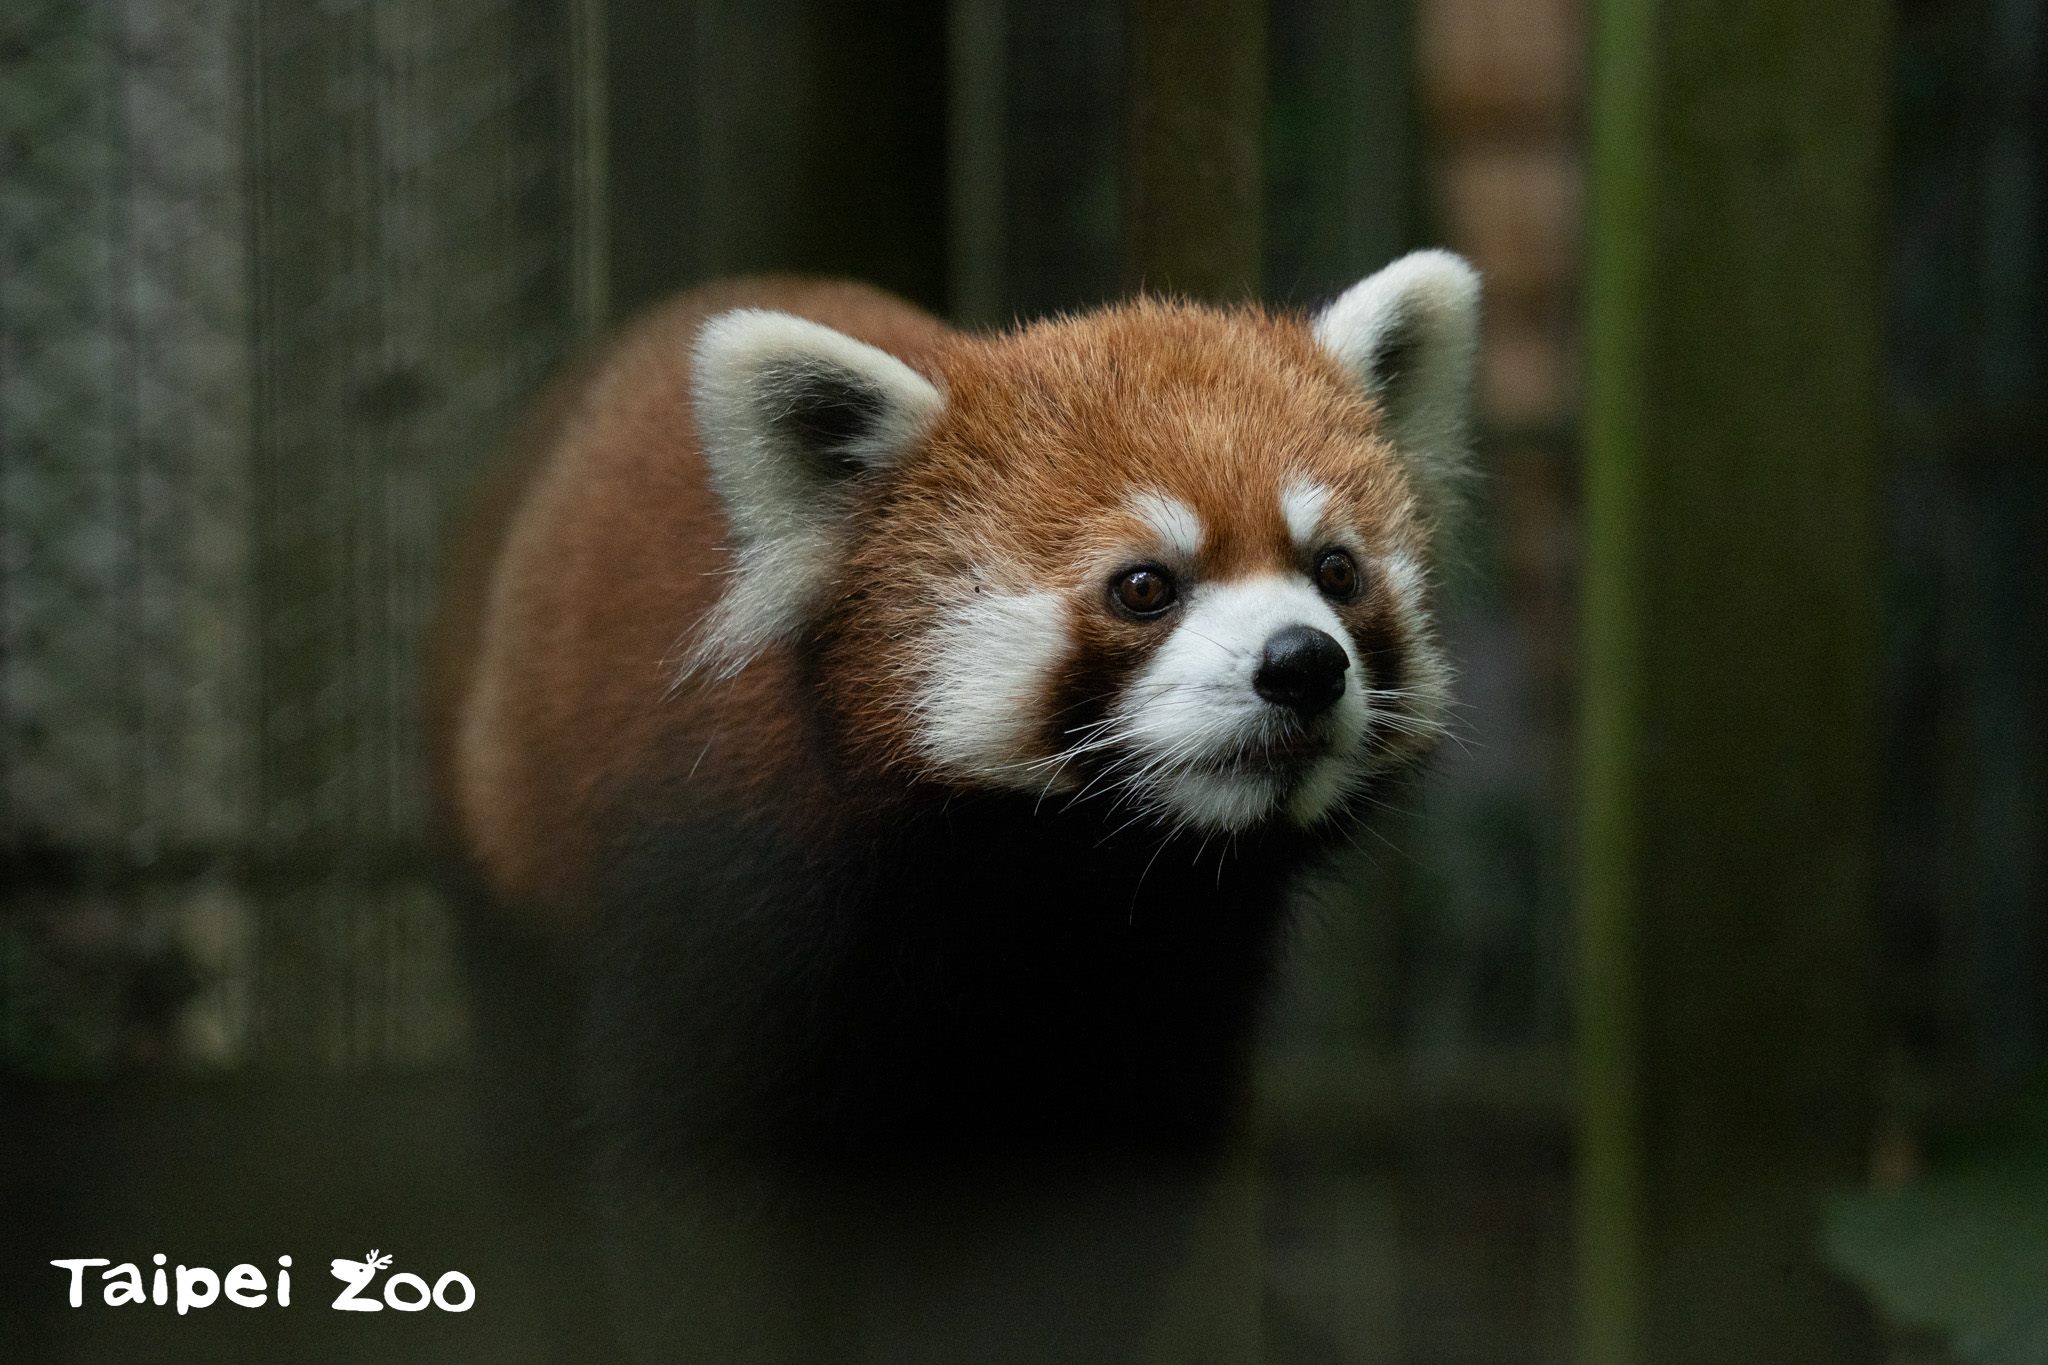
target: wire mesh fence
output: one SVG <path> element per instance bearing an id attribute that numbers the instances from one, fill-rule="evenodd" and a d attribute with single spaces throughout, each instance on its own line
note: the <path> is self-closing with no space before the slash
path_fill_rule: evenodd
<path id="1" fill-rule="evenodd" d="M 1123 63 L 1116 12 L 1082 4 L 961 6 L 837 11 L 802 5 L 641 16 L 675 41 L 661 52 L 603 49 L 595 5 L 536 0 L 50 3 L 11 6 L 0 20 L 0 415 L 0 846 L 11 885 L 0 936 L 0 1018 L 9 1066 L 60 1075 L 154 1058 L 223 1065 L 420 1063 L 460 1050 L 446 942 L 421 868 L 416 673 L 447 514 L 518 405 L 613 300 L 635 305 L 675 280 L 780 265 L 854 270 L 985 323 L 1117 293 Z M 1351 74 L 1402 70 L 1396 9 L 1316 0 L 1276 8 L 1265 274 L 1284 299 L 1316 298 L 1406 244 L 1410 157 L 1394 99 L 1359 116 Z M 1493 886 L 1424 886 L 1412 854 L 1351 875 L 1279 1038 L 1282 1047 L 1385 1046 L 1414 1018 L 1457 1050 L 1476 996 L 1394 980 L 1403 926 L 1446 926 Z M 898 48 L 925 94 L 881 100 L 875 71 L 849 65 L 847 43 Z M 1483 837 L 1482 882 L 1530 815 L 1523 804 L 1444 825 Z M 1538 1003 L 1515 1037 L 1555 1041 L 1562 1013 L 1542 981 L 1514 989 Z M 1516 910 L 1506 954 L 1556 984 Z M 879 143 L 900 153 L 869 185 L 855 146 Z M 778 86 L 816 88 L 804 101 L 766 103 Z M 1432 962 L 1446 951 L 1433 928 L 1415 939 Z M 1469 763 L 1451 793 L 1477 791 Z"/>
<path id="2" fill-rule="evenodd" d="M 360 1064 L 445 1058 L 459 1043 L 446 946 L 421 870 L 415 679 L 447 505 L 576 329 L 576 132 L 567 62 L 572 14 L 535 0 L 466 0 L 426 7 L 362 0 L 313 5 L 184 0 L 79 5 L 56 0 L 0 13 L 0 802 L 9 883 L 0 958 L 6 1062 L 29 1071 L 76 1071 L 167 1055 L 203 1062 Z"/>

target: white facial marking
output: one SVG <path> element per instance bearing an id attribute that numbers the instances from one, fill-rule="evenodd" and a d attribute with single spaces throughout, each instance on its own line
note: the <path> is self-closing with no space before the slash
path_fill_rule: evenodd
<path id="1" fill-rule="evenodd" d="M 1130 683 L 1113 714 L 1114 730 L 1133 757 L 1125 779 L 1133 805 L 1149 803 L 1171 820 L 1218 832 L 1242 829 L 1270 815 L 1283 801 L 1294 819 L 1307 824 L 1324 815 L 1370 768 L 1362 747 L 1369 720 L 1363 668 L 1347 630 L 1327 601 L 1304 580 L 1292 575 L 1267 575 L 1196 587 L 1166 640 Z M 1337 639 L 1350 661 L 1344 693 L 1319 722 L 1329 750 L 1300 773 L 1287 778 L 1243 762 L 1294 732 L 1298 723 L 1256 694 L 1253 681 L 1271 636 L 1290 625 L 1308 625 Z"/>
<path id="2" fill-rule="evenodd" d="M 1281 491 L 1281 509 L 1292 539 L 1297 547 L 1307 547 L 1322 528 L 1324 516 L 1332 494 L 1327 486 L 1311 480 L 1298 479 L 1289 482 Z"/>
<path id="3" fill-rule="evenodd" d="M 931 669 L 916 699 L 918 745 L 927 757 L 951 772 L 1021 789 L 1038 790 L 1050 777 L 1029 762 L 1047 674 L 1069 648 L 1063 598 L 1047 592 L 1004 593 L 985 591 L 959 604 L 940 621 L 929 642 Z"/>
<path id="4" fill-rule="evenodd" d="M 1397 551 L 1379 558 L 1377 564 L 1390 590 L 1393 617 L 1399 622 L 1405 645 L 1402 685 L 1397 689 L 1367 695 L 1374 712 L 1384 723 L 1386 747 L 1398 754 L 1426 746 L 1442 732 L 1450 696 L 1451 672 L 1435 641 L 1426 601 L 1427 572 L 1414 557 Z"/>
<path id="5" fill-rule="evenodd" d="M 1396 552 L 1382 557 L 1378 563 L 1393 591 L 1396 601 L 1403 610 L 1414 612 L 1422 609 L 1426 580 L 1425 571 L 1413 557 L 1405 553 Z"/>
<path id="6" fill-rule="evenodd" d="M 1161 549 L 1174 558 L 1185 561 L 1197 558 L 1206 537 L 1199 515 L 1183 501 L 1158 491 L 1146 491 L 1133 496 L 1128 505 L 1132 514 L 1147 525 L 1158 539 Z"/>

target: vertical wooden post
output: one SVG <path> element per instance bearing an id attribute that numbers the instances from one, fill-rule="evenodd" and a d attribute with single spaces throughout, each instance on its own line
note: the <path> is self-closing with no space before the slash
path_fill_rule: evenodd
<path id="1" fill-rule="evenodd" d="M 947 169 L 949 249 L 948 312 L 957 323 L 980 326 L 1003 322 L 1008 298 L 1006 198 L 1009 71 L 1005 44 L 1008 10 L 1004 0 L 952 0 L 948 10 L 948 160 Z"/>
<path id="2" fill-rule="evenodd" d="M 566 22 L 568 31 L 569 197 L 570 309 L 576 341 L 585 342 L 601 333 L 612 319 L 612 220 L 609 182 L 611 129 L 608 16 L 605 0 L 570 0 Z"/>
<path id="3" fill-rule="evenodd" d="M 634 312 L 700 274 L 707 205 L 715 193 L 705 182 L 699 151 L 699 129 L 715 93 L 709 87 L 702 34 L 707 24 L 704 4 L 659 3 L 655 0 L 594 0 L 602 12 L 594 19 L 579 14 L 585 37 L 571 55 L 603 61 L 599 113 L 583 108 L 585 134 L 601 116 L 604 140 L 586 151 L 597 163 L 584 171 L 580 192 L 603 195 L 602 208 L 584 210 L 602 219 L 603 263 L 598 281 L 582 286 L 588 296 L 602 291 L 606 309 L 614 318 Z"/>
<path id="4" fill-rule="evenodd" d="M 1273 15 L 1268 41 L 1269 80 L 1265 153 L 1264 297 L 1271 302 L 1304 306 L 1326 299 L 1416 244 L 1415 44 L 1410 0 L 1295 0 Z"/>
<path id="5" fill-rule="evenodd" d="M 1087 0 L 950 0 L 947 62 L 949 162 L 944 176 L 949 190 L 950 314 L 956 322 L 979 326 L 1099 304 L 1123 283 L 1122 199 L 1128 138 L 1125 102 L 1126 7 Z"/>
<path id="6" fill-rule="evenodd" d="M 1265 118 L 1267 79 L 1267 7 L 1263 0 L 1134 0 L 1127 12 L 1129 156 L 1125 195 L 1126 268 L 1133 286 L 1220 301 L 1253 297 L 1262 283 Z M 1187 1289 L 1163 1342 L 1163 1357 L 1238 1360 L 1259 1358 L 1261 1255 L 1257 1185 L 1248 1152 L 1240 1152 L 1227 1175 L 1215 1183 L 1212 1221 L 1189 1268 Z"/>
<path id="7" fill-rule="evenodd" d="M 1254 0 L 1135 0 L 1130 13 L 1132 155 L 1126 224 L 1130 270 L 1135 284 L 1214 300 L 1253 295 L 1260 286 L 1264 187 L 1262 168 L 1266 87 L 1267 6 Z"/>
<path id="8" fill-rule="evenodd" d="M 604 185 L 609 204 L 610 290 L 614 312 L 630 312 L 685 284 L 719 276 L 776 270 L 852 275 L 939 307 L 946 290 L 945 131 L 945 11 L 943 0 L 849 0 L 824 6 L 808 0 L 603 0 L 608 122 Z"/>
<path id="9" fill-rule="evenodd" d="M 1583 1359 L 1593 1362 L 1829 1361 L 1848 1354 L 1813 1235 L 1822 1190 L 1860 1174 L 1868 1068 L 1866 938 L 1872 862 L 1875 639 L 1878 607 L 1880 247 L 1888 5 L 1868 0 L 1786 6 L 1767 0 L 1603 0 L 1596 5 L 1590 274 L 1581 998 Z"/>

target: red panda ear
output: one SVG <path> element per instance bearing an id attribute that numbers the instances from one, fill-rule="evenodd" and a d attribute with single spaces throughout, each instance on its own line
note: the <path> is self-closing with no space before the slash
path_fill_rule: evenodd
<path id="1" fill-rule="evenodd" d="M 693 415 L 711 480 L 732 528 L 737 556 L 728 590 L 703 627 L 687 667 L 734 672 L 762 648 L 797 631 L 843 551 L 843 532 L 854 480 L 895 463 L 945 406 L 938 388 L 899 359 L 831 328 L 781 312 L 742 309 L 710 318 L 698 333 L 693 356 Z"/>
<path id="2" fill-rule="evenodd" d="M 1468 457 L 1480 294 L 1479 274 L 1463 259 L 1443 250 L 1413 252 L 1354 285 L 1318 315 L 1312 327 L 1317 341 L 1339 361 L 1383 411 L 1387 432 L 1408 468 L 1427 513 L 1441 517 L 1454 505 Z"/>

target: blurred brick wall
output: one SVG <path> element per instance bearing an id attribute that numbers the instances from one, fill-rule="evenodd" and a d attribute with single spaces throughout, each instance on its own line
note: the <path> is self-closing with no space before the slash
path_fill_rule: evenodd
<path id="1" fill-rule="evenodd" d="M 1569 419 L 1577 388 L 1572 343 L 1581 236 L 1584 23 L 1578 0 L 1419 0 L 1417 18 L 1426 167 L 1436 225 L 1456 248 L 1468 254 L 1487 276 L 1489 317 L 1481 400 L 1490 424 L 1509 431 L 1554 431 Z"/>
<path id="2" fill-rule="evenodd" d="M 1586 35 L 1582 0 L 1418 0 L 1416 15 L 1425 207 L 1434 235 L 1471 258 L 1487 279 L 1480 400 L 1504 608 L 1518 641 L 1538 762 L 1546 784 L 1564 782 L 1570 769 L 1566 735 L 1575 633 L 1570 611 L 1577 537 L 1578 322 L 1583 230 Z"/>
<path id="3" fill-rule="evenodd" d="M 244 5 L 235 0 L 8 0 L 0 5 L 0 885 L 0 1070 L 67 1078 L 144 1065 L 370 1067 L 445 1063 L 463 1046 L 448 933 L 426 880 L 415 768 L 418 650 L 440 560 L 440 527 L 499 431 L 572 339 L 571 273 L 583 250 L 569 205 L 581 143 L 571 136 L 567 20 L 554 0 L 326 0 L 320 5 Z"/>

